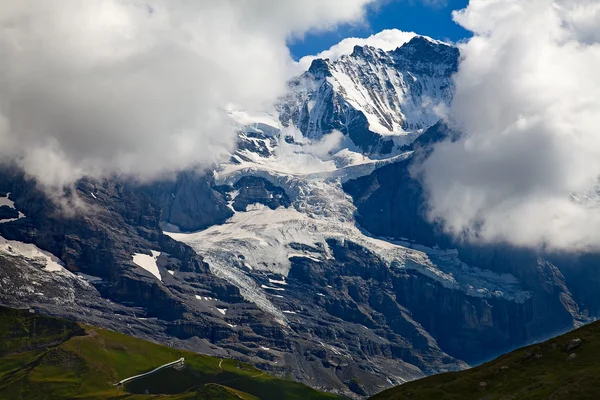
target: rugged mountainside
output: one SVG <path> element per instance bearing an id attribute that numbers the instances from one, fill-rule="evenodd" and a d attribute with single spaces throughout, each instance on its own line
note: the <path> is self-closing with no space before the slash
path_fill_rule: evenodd
<path id="1" fill-rule="evenodd" d="M 184 171 L 176 179 L 139 185 L 114 178 L 102 181 L 82 180 L 65 197 L 73 202 L 61 208 L 18 171 L 8 168 L 0 172 L 0 303 L 16 306 L 32 306 L 42 312 L 74 319 L 198 352 L 244 360 L 279 376 L 286 376 L 315 387 L 361 399 L 391 386 L 432 374 L 461 369 L 551 334 L 567 330 L 599 314 L 596 290 L 599 280 L 596 255 L 539 254 L 506 246 L 479 247 L 453 241 L 423 217 L 424 199 L 419 182 L 411 178 L 410 167 L 436 141 L 457 135 L 438 122 L 436 107 L 448 105 L 452 98 L 452 72 L 457 69 L 458 49 L 420 36 L 390 53 L 364 46 L 335 61 L 315 60 L 309 71 L 291 82 L 289 95 L 281 100 L 278 116 L 232 111 L 231 116 L 240 125 L 236 152 L 207 172 Z M 342 140 L 333 140 L 336 129 L 343 134 Z"/>
<path id="2" fill-rule="evenodd" d="M 387 52 L 368 46 L 356 46 L 352 54 L 343 56 L 335 61 L 319 59 L 314 60 L 308 71 L 290 83 L 290 92 L 279 108 L 281 121 L 284 126 L 295 125 L 308 138 L 319 138 L 335 129 L 350 137 L 354 144 L 364 152 L 390 154 L 400 146 L 408 144 L 421 133 L 439 120 L 436 108 L 450 105 L 453 94 L 452 74 L 457 71 L 459 53 L 455 47 L 423 37 L 418 36 L 394 51 Z"/>
<path id="3" fill-rule="evenodd" d="M 267 343 L 283 335 L 280 325 L 244 300 L 236 287 L 211 274 L 206 263 L 191 248 L 164 235 L 159 226 L 160 209 L 143 194 L 130 191 L 121 183 L 81 181 L 76 188 L 81 210 L 70 217 L 18 173 L 5 170 L 1 185 L 25 217 L 15 221 L 0 223 L 0 259 L 3 284 L 0 299 L 7 305 L 27 305 L 55 315 L 68 317 L 167 342 L 171 341 L 184 348 L 242 356 L 253 356 L 246 347 L 236 350 L 237 342 Z M 146 264 L 136 261 L 136 257 L 152 259 L 151 253 L 156 254 L 156 276 Z M 229 320 L 253 322 L 236 331 Z M 227 320 L 219 309 L 227 308 Z M 211 299 L 203 302 L 196 297 Z"/>
<path id="4" fill-rule="evenodd" d="M 475 368 L 459 372 L 448 373 L 426 378 L 387 390 L 373 397 L 372 400 L 423 400 L 436 399 L 443 400 L 450 399 L 473 400 L 485 398 L 490 400 L 517 399 L 543 400 L 547 399 L 564 400 L 600 399 L 600 388 L 597 383 L 600 367 L 598 360 L 600 349 L 600 322 L 595 322 L 589 325 L 555 338 L 517 350 Z"/>
<path id="5" fill-rule="evenodd" d="M 212 188 L 210 176 L 192 171 L 187 171 L 177 175 L 175 179 L 168 179 L 145 186 L 144 191 L 162 209 L 161 219 L 166 222 L 184 231 L 196 231 L 224 222 L 234 214 L 222 196 Z"/>
<path id="6" fill-rule="evenodd" d="M 477 362 L 526 342 L 528 337 L 525 325 L 534 319 L 532 293 L 524 289 L 516 277 L 503 271 L 499 273 L 462 262 L 454 249 L 443 250 L 370 236 L 360 229 L 354 217 L 356 210 L 351 198 L 344 192 L 342 184 L 386 167 L 404 163 L 413 158 L 410 147 L 393 145 L 394 151 L 385 158 L 380 148 L 369 158 L 353 145 L 342 144 L 325 155 L 311 152 L 315 138 L 327 137 L 331 127 L 317 120 L 300 136 L 284 126 L 292 121 L 284 110 L 298 109 L 297 87 L 292 81 L 292 92 L 280 105 L 282 124 L 268 116 L 235 115 L 243 124 L 237 153 L 215 170 L 213 188 L 225 196 L 235 214 L 225 222 L 196 233 L 169 233 L 174 239 L 187 243 L 206 259 L 212 272 L 239 287 L 243 296 L 296 332 L 305 343 L 315 342 L 323 346 L 323 351 L 305 353 L 306 362 L 293 371 L 300 380 L 304 373 L 313 377 L 322 366 L 333 372 L 320 372 L 317 379 L 326 380 L 326 386 L 344 383 L 357 395 L 372 393 L 392 382 L 401 382 L 425 374 L 465 367 L 464 361 Z M 439 71 L 449 78 L 458 58 L 456 49 L 420 37 L 394 52 L 386 53 L 367 48 L 355 49 L 354 54 L 333 62 L 316 60 L 309 71 L 299 80 L 308 80 L 329 91 L 344 72 L 318 75 L 314 68 L 320 65 L 330 71 L 341 63 L 356 64 L 354 71 L 369 71 L 400 67 L 416 71 L 410 76 L 427 76 L 406 87 L 406 96 L 394 104 L 402 104 L 408 98 L 424 107 L 425 98 L 417 96 L 428 81 L 427 75 Z M 317 101 L 323 103 L 323 109 L 335 109 L 335 99 L 322 96 L 315 90 L 303 104 L 311 109 Z M 382 85 L 372 84 L 368 98 L 381 98 Z M 381 138 L 408 138 L 405 130 L 385 135 L 371 132 Z M 362 72 L 362 79 L 345 77 L 367 87 L 369 83 Z M 282 196 L 281 189 L 286 200 L 271 207 L 269 200 Z M 418 126 L 427 129 L 438 121 L 434 117 Z M 442 94 L 438 104 L 451 100 L 451 92 Z M 349 105 L 352 98 L 340 92 L 338 97 Z M 400 121 L 404 116 L 388 109 L 387 113 Z M 349 138 L 362 127 L 348 126 Z M 441 67 L 431 67 L 439 56 Z M 400 53 L 409 61 L 400 63 Z M 427 143 L 428 133 L 419 143 Z M 363 110 L 354 111 L 366 117 Z M 243 203 L 236 205 L 241 195 Z"/>
<path id="7" fill-rule="evenodd" d="M 593 278 L 596 274 L 598 257 L 593 255 L 567 254 L 553 254 L 503 245 L 478 245 L 455 240 L 444 234 L 440 228 L 428 222 L 425 217 L 425 200 L 420 183 L 411 176 L 410 169 L 431 144 L 456 134 L 450 131 L 441 123 L 432 128 L 414 143 L 416 154 L 410 159 L 382 167 L 371 174 L 346 183 L 344 189 L 352 195 L 357 209 L 357 222 L 374 235 L 387 237 L 393 240 L 402 240 L 434 247 L 455 249 L 459 259 L 468 265 L 501 273 L 507 273 L 517 278 L 524 289 L 532 294 L 524 317 L 520 324 L 511 328 L 519 330 L 525 343 L 548 337 L 553 334 L 572 328 L 589 317 L 597 317 L 599 298 L 590 294 L 599 281 Z M 451 344 L 444 347 L 451 355 L 464 354 L 464 349 Z M 480 354 L 478 358 L 462 358 L 470 362 L 479 362 L 487 359 Z M 497 350 L 508 351 L 511 345 L 507 343 Z M 429 331 L 438 329 L 423 322 Z"/>
<path id="8" fill-rule="evenodd" d="M 166 399 L 226 400 L 253 399 L 336 399 L 341 397 L 315 391 L 304 385 L 286 380 L 277 379 L 238 361 L 214 358 L 155 344 L 91 326 L 85 326 L 69 321 L 30 313 L 29 310 L 16 310 L 0 307 L 0 397 L 4 399 L 37 399 L 44 400 L 73 398 L 100 399 L 116 398 L 123 399 L 149 399 L 158 397 Z M 183 363 L 131 381 L 120 386 L 113 385 L 121 380 L 149 372 L 160 366 L 182 358 Z"/>

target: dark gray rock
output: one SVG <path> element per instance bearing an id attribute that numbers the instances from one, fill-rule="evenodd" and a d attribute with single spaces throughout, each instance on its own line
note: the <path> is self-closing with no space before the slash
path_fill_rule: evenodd
<path id="1" fill-rule="evenodd" d="M 18 218 L 19 214 L 17 210 L 14 209 L 7 206 L 1 206 L 0 209 L 0 220 L 11 219 Z"/>
<path id="2" fill-rule="evenodd" d="M 288 207 L 291 205 L 290 199 L 283 189 L 274 185 L 265 179 L 258 177 L 246 176 L 239 179 L 234 185 L 234 189 L 238 191 L 234 200 L 233 198 L 233 208 L 237 211 L 246 211 L 247 206 L 253 204 L 262 204 L 272 209 L 275 209 L 281 206 Z"/>
<path id="3" fill-rule="evenodd" d="M 201 230 L 213 225 L 222 223 L 233 215 L 233 211 L 229 208 L 224 195 L 214 188 L 212 177 L 208 174 L 200 174 L 193 171 L 179 173 L 175 179 L 161 181 L 140 187 L 162 210 L 161 221 L 169 223 L 186 232 Z M 134 185 L 131 190 L 137 190 Z"/>
<path id="4" fill-rule="evenodd" d="M 469 296 L 459 290 L 448 289 L 438 282 L 415 271 L 389 268 L 378 256 L 350 241 L 340 242 L 330 239 L 328 243 L 336 261 L 315 262 L 307 258 L 292 258 L 293 266 L 288 278 L 290 282 L 296 281 L 306 285 L 304 291 L 311 287 L 324 289 L 327 296 L 318 299 L 318 303 L 329 314 L 347 321 L 363 325 L 370 329 L 385 331 L 387 335 L 397 335 L 398 343 L 408 341 L 412 343 L 412 351 L 397 351 L 397 356 L 416 365 L 424 371 L 429 371 L 437 363 L 417 361 L 435 342 L 435 347 L 452 356 L 470 363 L 477 363 L 513 348 L 515 343 L 526 341 L 526 324 L 533 319 L 530 302 L 520 303 L 504 300 Z M 328 294 L 332 292 L 328 285 L 343 291 L 344 295 L 333 297 Z"/>

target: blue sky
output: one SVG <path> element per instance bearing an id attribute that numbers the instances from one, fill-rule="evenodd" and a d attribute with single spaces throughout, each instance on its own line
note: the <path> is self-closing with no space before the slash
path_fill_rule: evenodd
<path id="1" fill-rule="evenodd" d="M 451 11 L 464 8 L 469 0 L 387 0 L 378 6 L 369 8 L 366 25 L 351 25 L 341 26 L 337 30 L 314 35 L 308 35 L 302 40 L 296 40 L 288 45 L 294 58 L 298 59 L 303 56 L 316 54 L 332 46 L 347 37 L 366 37 L 385 29 L 396 28 L 405 31 L 410 31 L 429 36 L 435 39 L 457 41 L 469 36 L 469 32 L 452 22 Z"/>

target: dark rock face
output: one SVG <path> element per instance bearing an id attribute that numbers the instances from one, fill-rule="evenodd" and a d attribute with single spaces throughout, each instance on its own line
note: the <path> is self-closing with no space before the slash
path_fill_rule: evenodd
<path id="1" fill-rule="evenodd" d="M 444 235 L 440 227 L 429 222 L 425 217 L 427 204 L 420 182 L 412 177 L 410 169 L 414 160 L 424 156 L 431 145 L 449 136 L 457 135 L 443 124 L 439 123 L 429 129 L 412 144 L 411 148 L 416 151 L 415 155 L 408 159 L 397 163 L 393 163 L 378 169 L 371 174 L 355 180 L 351 180 L 344 184 L 344 190 L 352 196 L 358 209 L 356 217 L 358 223 L 367 230 L 378 236 L 396 238 L 406 238 L 417 243 L 427 246 L 451 247 L 452 239 Z"/>
<path id="2" fill-rule="evenodd" d="M 19 215 L 17 210 L 14 209 L 7 206 L 1 206 L 0 209 L 0 220 L 18 218 Z"/>
<path id="3" fill-rule="evenodd" d="M 458 66 L 460 54 L 458 48 L 450 46 L 438 45 L 423 37 L 417 36 L 412 39 L 407 43 L 392 52 L 397 64 L 403 68 L 412 70 L 420 74 L 434 74 L 436 69 L 442 68 L 444 74 L 452 74 L 458 71 Z"/>
<path id="4" fill-rule="evenodd" d="M 416 152 L 410 159 L 382 167 L 369 175 L 346 183 L 344 188 L 353 198 L 357 207 L 357 220 L 363 228 L 377 236 L 406 240 L 425 245 L 457 249 L 461 260 L 467 264 L 499 273 L 510 273 L 521 281 L 525 290 L 531 291 L 534 295 L 523 310 L 503 309 L 490 303 L 487 317 L 477 312 L 468 313 L 465 304 L 456 304 L 454 311 L 447 308 L 450 303 L 442 294 L 435 294 L 436 301 L 428 302 L 425 292 L 407 289 L 404 293 L 407 301 L 415 301 L 410 307 L 416 320 L 422 323 L 439 342 L 442 349 L 453 355 L 462 354 L 463 359 L 475 362 L 485 360 L 503 351 L 571 329 L 588 316 L 598 316 L 599 297 L 591 294 L 599 282 L 597 255 L 550 254 L 501 244 L 489 245 L 478 245 L 457 241 L 445 234 L 441 228 L 429 222 L 426 217 L 426 200 L 420 182 L 411 176 L 411 166 L 427 154 L 432 143 L 446 138 L 450 140 L 457 134 L 438 124 L 420 137 L 413 145 Z M 435 320 L 444 320 L 443 316 L 459 317 L 461 306 L 466 319 L 468 314 L 476 321 L 489 320 L 494 315 L 489 334 L 497 338 L 494 343 L 504 343 L 504 347 L 481 343 L 480 350 L 475 349 L 478 338 L 464 331 L 448 337 L 447 327 L 435 326 Z M 496 335 L 502 336 L 500 325 L 510 333 L 504 340 Z M 508 322 L 508 315 L 517 320 Z"/>
<path id="5" fill-rule="evenodd" d="M 175 179 L 154 183 L 143 187 L 143 191 L 159 206 L 162 211 L 161 220 L 177 227 L 182 231 L 197 231 L 213 225 L 222 223 L 234 214 L 228 206 L 224 196 L 213 188 L 212 176 L 206 174 L 202 175 L 192 171 L 179 173 Z"/>
<path id="6" fill-rule="evenodd" d="M 505 300 L 470 296 L 461 291 L 447 288 L 437 281 L 411 270 L 390 268 L 376 255 L 352 242 L 329 240 L 328 244 L 335 257 L 335 261 L 315 262 L 305 258 L 293 259 L 293 266 L 288 279 L 304 283 L 305 287 L 326 288 L 329 284 L 345 295 L 339 298 L 328 295 L 318 302 L 329 314 L 347 321 L 361 324 L 372 330 L 385 331 L 388 338 L 394 337 L 393 343 L 411 343 L 411 350 L 397 350 L 396 357 L 415 364 L 425 372 L 430 374 L 439 364 L 419 358 L 432 346 L 452 356 L 470 363 L 482 361 L 492 354 L 498 354 L 513 348 L 515 342 L 523 342 L 526 337 L 526 322 L 533 320 L 532 303 L 528 301 L 521 303 Z M 324 289 L 327 293 L 331 293 L 331 289 Z"/>
<path id="7" fill-rule="evenodd" d="M 291 258 L 292 266 L 285 287 L 285 297 L 271 299 L 281 310 L 290 310 L 288 316 L 290 326 L 301 339 L 307 340 L 314 336 L 321 340 L 322 348 L 305 350 L 305 368 L 320 364 L 334 371 L 337 379 L 330 378 L 331 385 L 338 385 L 341 380 L 354 393 L 371 395 L 390 384 L 385 378 L 398 382 L 400 377 L 416 378 L 437 371 L 449 371 L 463 368 L 465 364 L 444 352 L 435 340 L 402 304 L 397 294 L 402 288 L 396 286 L 395 281 L 406 272 L 392 271 L 377 255 L 350 241 L 341 242 L 331 239 L 327 244 L 334 254 L 334 258 L 318 260 L 299 256 Z M 421 282 L 426 287 L 430 282 Z"/>
<path id="8" fill-rule="evenodd" d="M 246 211 L 248 205 L 257 203 L 262 204 L 272 209 L 276 209 L 281 206 L 285 207 L 289 207 L 291 203 L 289 198 L 283 189 L 274 185 L 263 178 L 249 176 L 245 176 L 238 180 L 234 185 L 234 189 L 237 190 L 237 194 L 233 201 L 232 207 L 237 211 Z"/>

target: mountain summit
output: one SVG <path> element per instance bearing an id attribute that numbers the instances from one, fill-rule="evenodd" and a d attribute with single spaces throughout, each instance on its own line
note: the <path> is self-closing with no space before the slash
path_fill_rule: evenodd
<path id="1" fill-rule="evenodd" d="M 407 145 L 425 130 L 435 124 L 440 118 L 436 110 L 449 106 L 453 95 L 452 74 L 457 71 L 459 53 L 456 47 L 424 37 L 417 36 L 399 48 L 388 52 L 369 46 L 355 46 L 353 52 L 334 61 L 316 58 L 305 73 L 290 82 L 290 93 L 284 98 L 279 107 L 281 123 L 285 126 L 294 125 L 307 137 L 317 139 L 334 130 L 338 130 L 349 137 L 356 146 L 366 153 L 388 155 L 403 145 Z"/>

